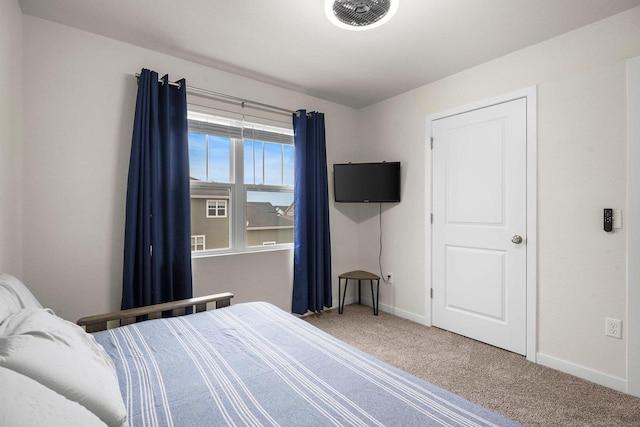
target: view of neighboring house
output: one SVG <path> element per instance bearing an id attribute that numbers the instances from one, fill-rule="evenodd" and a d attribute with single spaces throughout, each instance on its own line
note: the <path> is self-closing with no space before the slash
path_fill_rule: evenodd
<path id="1" fill-rule="evenodd" d="M 192 230 L 191 243 L 192 251 L 199 251 L 215 249 L 225 249 L 230 247 L 230 226 L 229 191 L 224 189 L 191 189 L 191 218 Z M 294 214 L 293 203 L 289 206 L 275 206 L 268 202 L 247 202 L 246 209 L 246 238 L 247 246 L 264 246 L 281 244 L 293 242 L 293 228 Z"/>
<path id="2" fill-rule="evenodd" d="M 246 223 L 247 237 L 246 241 L 248 246 L 260 246 L 273 245 L 293 242 L 293 204 L 289 206 L 274 206 L 268 202 L 247 202 L 246 211 Z"/>

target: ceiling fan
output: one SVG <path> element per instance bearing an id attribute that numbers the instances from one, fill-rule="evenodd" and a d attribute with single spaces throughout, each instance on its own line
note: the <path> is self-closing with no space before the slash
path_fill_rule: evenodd
<path id="1" fill-rule="evenodd" d="M 325 12 L 329 20 L 337 26 L 341 28 L 352 30 L 365 30 L 378 27 L 391 19 L 396 12 L 398 7 L 399 0 L 325 0 Z"/>

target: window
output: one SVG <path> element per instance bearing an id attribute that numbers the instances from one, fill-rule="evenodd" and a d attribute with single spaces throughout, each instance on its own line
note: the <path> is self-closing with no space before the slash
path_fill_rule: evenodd
<path id="1" fill-rule="evenodd" d="M 206 218 L 214 218 L 227 217 L 227 200 L 206 200 Z"/>
<path id="2" fill-rule="evenodd" d="M 205 236 L 202 250 L 210 252 L 240 252 L 250 250 L 267 249 L 283 245 L 290 246 L 293 241 L 293 213 L 294 161 L 293 130 L 285 125 L 271 126 L 234 120 L 200 113 L 189 112 L 189 147 L 191 188 L 192 236 Z"/>
<path id="3" fill-rule="evenodd" d="M 201 251 L 205 250 L 205 236 L 203 235 L 194 235 L 192 236 L 191 237 L 191 250 L 192 252 L 197 251 Z"/>

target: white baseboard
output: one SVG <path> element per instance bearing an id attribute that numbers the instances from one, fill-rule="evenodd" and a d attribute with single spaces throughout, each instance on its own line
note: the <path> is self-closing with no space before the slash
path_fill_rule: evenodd
<path id="1" fill-rule="evenodd" d="M 403 310 L 384 304 L 379 304 L 379 310 L 414 322 L 424 325 L 424 315 L 418 315 L 414 313 Z M 362 300 L 362 304 L 371 306 L 372 304 L 371 300 L 363 297 Z M 352 303 L 357 303 L 357 298 L 353 298 Z M 349 302 L 349 299 L 345 300 Z"/>
<path id="2" fill-rule="evenodd" d="M 627 393 L 627 380 L 616 377 L 578 365 L 547 355 L 541 353 L 537 353 L 536 356 L 538 364 L 561 371 L 606 387 L 625 393 Z"/>
<path id="3" fill-rule="evenodd" d="M 379 304 L 379 310 L 383 311 L 390 314 L 415 322 L 424 326 L 425 322 L 424 315 L 418 315 L 414 313 L 389 306 L 385 304 Z"/>
<path id="4" fill-rule="evenodd" d="M 345 298 L 344 306 L 346 306 L 350 304 L 357 303 L 357 297 L 349 296 Z M 339 300 L 337 297 L 333 297 L 332 301 L 333 305 L 328 309 L 330 310 L 338 310 L 339 308 Z"/>

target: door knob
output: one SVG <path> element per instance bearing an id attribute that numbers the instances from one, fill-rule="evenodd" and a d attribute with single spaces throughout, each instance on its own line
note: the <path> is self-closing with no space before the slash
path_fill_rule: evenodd
<path id="1" fill-rule="evenodd" d="M 520 235 L 514 235 L 511 240 L 513 243 L 518 244 L 522 243 L 523 239 Z"/>

